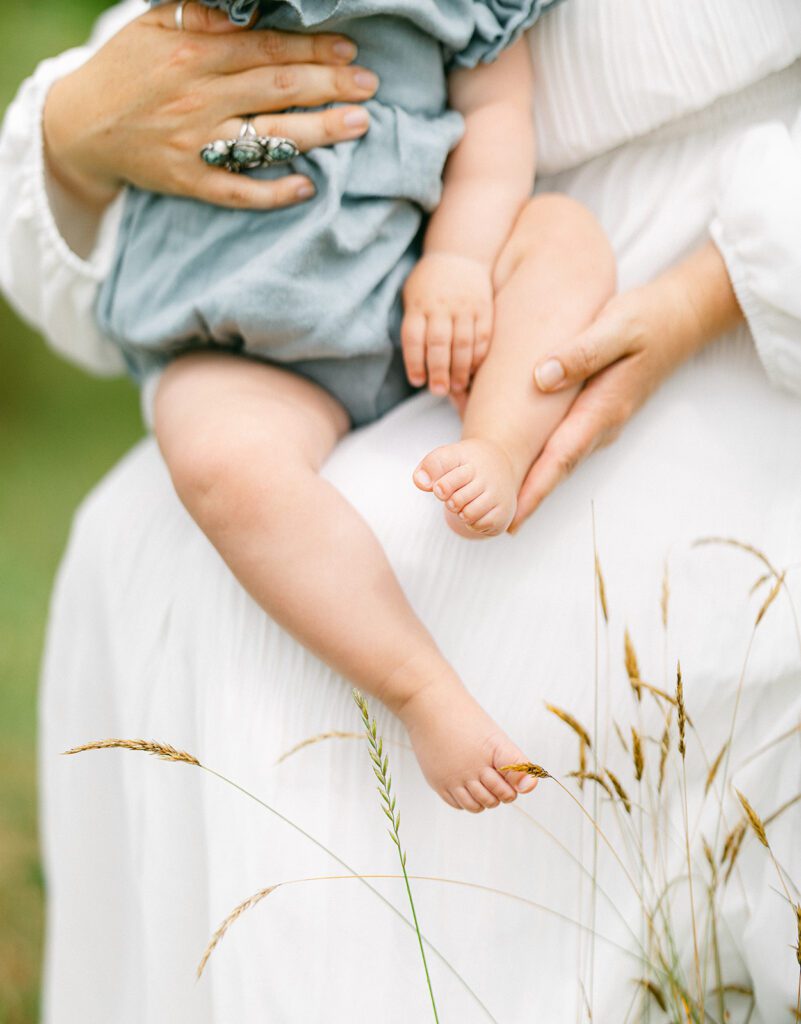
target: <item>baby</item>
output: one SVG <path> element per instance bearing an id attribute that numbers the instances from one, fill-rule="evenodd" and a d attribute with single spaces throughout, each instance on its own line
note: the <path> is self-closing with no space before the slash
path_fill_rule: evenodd
<path id="1" fill-rule="evenodd" d="M 517 221 L 516 238 L 527 239 L 526 205 L 534 176 L 531 64 L 522 34 L 552 0 L 327 0 L 203 0 L 247 24 L 293 31 L 337 31 L 358 44 L 361 62 L 381 77 L 367 136 L 293 158 L 291 168 L 314 181 L 316 196 L 302 205 L 266 213 L 217 209 L 191 200 L 129 190 L 114 267 L 98 299 L 99 324 L 122 348 L 135 375 L 157 380 L 154 413 L 156 435 L 180 498 L 238 578 L 267 613 L 348 680 L 381 699 L 405 724 L 422 770 L 433 787 L 451 806 L 478 811 L 532 788 L 533 781 L 498 769 L 525 759 L 522 752 L 470 696 L 406 601 L 380 545 L 358 514 L 318 472 L 342 435 L 381 416 L 427 381 L 434 393 L 453 395 L 464 405 L 463 440 L 430 453 L 415 470 L 414 483 L 443 501 L 450 526 L 471 538 L 501 534 L 512 523 L 520 483 L 574 394 L 534 400 L 531 378 L 536 359 L 567 332 L 578 330 L 612 291 L 611 258 L 600 230 L 589 214 L 568 206 L 564 216 L 530 218 L 534 257 L 504 245 Z M 254 171 L 263 177 L 288 173 L 276 166 Z"/>

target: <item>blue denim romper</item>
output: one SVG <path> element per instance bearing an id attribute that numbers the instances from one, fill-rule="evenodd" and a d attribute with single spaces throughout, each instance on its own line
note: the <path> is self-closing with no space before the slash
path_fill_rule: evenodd
<path id="1" fill-rule="evenodd" d="M 445 160 L 464 130 L 461 117 L 447 108 L 447 70 L 492 60 L 557 0 L 221 0 L 219 0 L 204 0 L 207 5 L 226 9 L 232 20 L 245 24 L 259 6 L 258 28 L 344 33 L 358 43 L 360 63 L 380 75 L 380 90 L 366 105 L 372 120 L 364 138 L 313 150 L 286 164 L 249 172 L 266 179 L 294 171 L 311 177 L 317 190 L 314 199 L 291 208 L 265 212 L 223 209 L 191 199 L 128 189 L 114 264 L 99 294 L 96 311 L 101 330 L 120 346 L 134 375 L 143 379 L 179 354 L 206 348 L 234 352 L 281 365 L 312 379 L 340 400 L 356 427 L 378 418 L 413 392 L 404 375 L 399 339 L 402 284 L 417 258 L 424 216 L 438 204 Z"/>

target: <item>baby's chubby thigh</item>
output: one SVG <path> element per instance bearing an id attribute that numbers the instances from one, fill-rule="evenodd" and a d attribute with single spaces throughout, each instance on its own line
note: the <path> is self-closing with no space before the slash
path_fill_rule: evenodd
<path id="1" fill-rule="evenodd" d="M 195 352 L 176 359 L 165 370 L 158 383 L 154 401 L 154 430 L 178 494 L 204 531 L 212 535 L 219 529 L 228 529 L 242 517 L 243 505 L 257 501 L 263 517 L 283 514 L 286 488 L 295 473 L 316 473 L 338 440 L 349 428 L 349 417 L 339 402 L 319 386 L 287 370 L 252 359 L 218 352 Z"/>

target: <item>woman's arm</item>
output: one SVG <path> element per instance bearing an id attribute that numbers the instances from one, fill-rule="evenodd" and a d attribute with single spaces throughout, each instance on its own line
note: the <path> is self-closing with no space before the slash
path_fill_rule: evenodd
<path id="1" fill-rule="evenodd" d="M 535 371 L 536 386 L 547 393 L 584 383 L 584 387 L 532 467 L 521 490 L 512 533 L 586 456 L 597 448 L 613 441 L 633 414 L 680 363 L 742 321 L 743 316 L 721 253 L 711 241 L 686 259 L 648 284 L 612 298 L 590 328 L 542 361 Z"/>
<path id="2" fill-rule="evenodd" d="M 492 275 L 498 256 L 526 199 L 531 195 L 534 176 L 535 146 L 531 100 L 533 90 L 530 55 L 525 41 L 517 41 L 493 63 L 453 71 L 450 80 L 450 104 L 465 117 L 465 134 L 447 162 L 441 202 L 431 217 L 424 241 L 423 255 L 407 281 L 404 291 L 405 316 L 401 336 L 407 373 L 413 386 L 428 383 L 433 393 L 463 392 L 488 351 L 492 327 L 493 294 Z"/>
<path id="3" fill-rule="evenodd" d="M 354 104 L 306 114 L 278 114 L 286 106 L 312 106 L 329 101 L 351 104 L 370 97 L 377 86 L 375 75 L 350 65 L 356 50 L 350 42 L 337 36 L 300 37 L 260 31 L 235 36 L 225 16 L 194 3 L 186 5 L 186 33 L 175 30 L 175 3 L 132 19 L 142 6 L 132 1 L 106 15 L 107 37 L 41 65 L 21 89 L 6 115 L 0 135 L 0 286 L 13 306 L 47 337 L 55 349 L 87 368 L 102 374 L 121 371 L 119 352 L 97 333 L 92 312 L 97 287 L 107 272 L 114 245 L 117 209 L 107 206 L 127 181 L 156 191 L 175 192 L 230 205 L 263 208 L 301 201 L 299 176 L 288 176 L 277 186 L 205 167 L 197 153 L 211 138 L 238 133 L 241 112 L 266 112 L 255 120 L 258 131 L 295 137 L 304 149 L 362 135 L 368 128 L 367 114 Z"/>

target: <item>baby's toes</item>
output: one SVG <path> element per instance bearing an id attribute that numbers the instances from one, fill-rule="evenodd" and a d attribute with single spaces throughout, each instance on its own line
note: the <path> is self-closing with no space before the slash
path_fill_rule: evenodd
<path id="1" fill-rule="evenodd" d="M 432 490 L 437 481 L 447 474 L 463 465 L 464 461 L 458 445 L 447 445 L 438 448 L 428 454 L 420 463 L 414 472 L 413 477 L 415 483 L 421 490 L 428 491 Z"/>
<path id="2" fill-rule="evenodd" d="M 497 807 L 499 803 L 499 799 L 478 780 L 471 780 L 466 783 L 466 787 L 471 796 L 483 807 L 489 809 Z"/>
<path id="3" fill-rule="evenodd" d="M 471 527 L 475 528 L 477 524 L 495 510 L 498 504 L 496 496 L 488 491 L 482 491 L 471 501 L 462 508 L 459 514 L 460 518 Z"/>
<path id="4" fill-rule="evenodd" d="M 505 532 L 512 520 L 514 513 L 514 508 L 507 508 L 500 502 L 494 506 L 489 512 L 471 524 L 473 529 L 487 536 L 497 536 Z"/>
<path id="5" fill-rule="evenodd" d="M 516 798 L 517 794 L 515 790 L 502 776 L 495 768 L 488 766 L 480 770 L 479 778 L 484 787 L 488 790 L 503 803 L 508 803 L 513 802 Z"/>
<path id="6" fill-rule="evenodd" d="M 453 795 L 462 808 L 472 813 L 480 813 L 485 809 L 483 805 L 478 802 L 471 794 L 465 786 L 460 786 L 453 789 Z"/>
<path id="7" fill-rule="evenodd" d="M 433 491 L 436 497 L 447 502 L 458 492 L 471 482 L 473 478 L 474 468 L 466 463 L 444 474 L 433 486 Z"/>
<path id="8" fill-rule="evenodd" d="M 453 492 L 445 502 L 448 510 L 457 514 L 479 497 L 484 492 L 485 488 L 484 482 L 472 476 L 473 472 L 472 467 L 467 467 L 470 474 L 470 478 L 466 484 Z"/>

